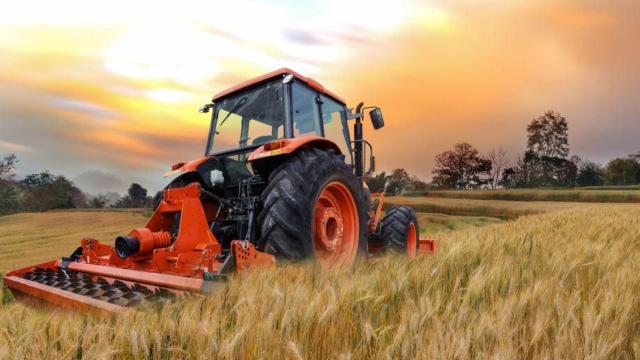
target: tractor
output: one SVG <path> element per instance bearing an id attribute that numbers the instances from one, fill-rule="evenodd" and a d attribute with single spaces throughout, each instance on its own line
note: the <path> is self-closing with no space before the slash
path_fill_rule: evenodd
<path id="1" fill-rule="evenodd" d="M 252 268 L 309 259 L 317 261 L 326 269 L 350 267 L 359 259 L 390 251 L 404 253 L 408 256 L 436 252 L 436 241 L 420 238 L 416 214 L 411 208 L 403 206 L 391 208 L 382 217 L 384 193 L 370 193 L 364 178 L 375 170 L 373 147 L 363 136 L 363 124 L 367 110 L 372 127 L 377 130 L 385 126 L 381 110 L 374 106 L 366 107 L 361 103 L 353 109 L 347 107 L 345 101 L 314 80 L 284 68 L 247 81 L 217 94 L 199 112 L 211 114 L 211 123 L 204 156 L 192 161 L 174 164 L 165 176 L 173 178 L 155 201 L 153 214 L 145 226 L 117 237 L 112 247 L 89 237 L 68 257 L 6 273 L 3 282 L 18 296 L 36 297 L 59 305 L 91 310 L 118 312 L 147 301 L 164 301 L 187 292 L 206 292 L 229 274 Z"/>

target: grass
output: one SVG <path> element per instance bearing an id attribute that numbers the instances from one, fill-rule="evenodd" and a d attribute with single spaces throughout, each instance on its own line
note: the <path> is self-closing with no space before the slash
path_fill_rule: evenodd
<path id="1" fill-rule="evenodd" d="M 25 213 L 0 217 L 0 273 L 15 269 L 23 265 L 31 265 L 68 255 L 80 245 L 80 240 L 84 237 L 92 237 L 108 243 L 112 243 L 117 235 L 127 232 L 133 228 L 143 226 L 147 219 L 141 212 L 126 212 L 122 211 L 104 212 L 57 211 L 44 213 Z"/>
<path id="2" fill-rule="evenodd" d="M 637 185 L 613 185 L 593 186 L 579 187 L 575 189 L 586 190 L 640 190 L 640 184 L 635 184 Z"/>
<path id="3" fill-rule="evenodd" d="M 491 190 L 487 189 L 483 190 L 445 190 L 428 192 L 426 195 L 433 198 L 446 198 L 488 200 L 527 201 L 585 202 L 596 202 L 631 203 L 640 202 L 640 188 L 632 187 L 601 187 L 570 189 L 507 189 Z"/>
<path id="4" fill-rule="evenodd" d="M 475 227 L 479 227 L 502 222 L 502 220 L 496 217 L 474 216 L 459 216 L 435 213 L 417 213 L 418 221 L 422 235 L 430 237 L 437 235 L 443 232 L 454 231 Z"/>
<path id="5" fill-rule="evenodd" d="M 611 205 L 574 207 L 547 214 L 522 217 L 513 221 L 440 233 L 441 247 L 438 256 L 408 260 L 391 256 L 374 263 L 361 262 L 351 272 L 325 273 L 312 264 L 265 269 L 236 277 L 223 284 L 209 297 L 194 297 L 157 309 L 147 309 L 125 316 L 101 318 L 79 313 L 29 307 L 16 303 L 0 305 L 0 358 L 115 358 L 120 359 L 213 358 L 345 358 L 365 359 L 372 358 L 599 358 L 640 358 L 640 205 Z"/>
<path id="6" fill-rule="evenodd" d="M 525 215 L 539 214 L 548 212 L 575 208 L 590 207 L 594 206 L 598 207 L 615 206 L 611 204 L 580 203 L 576 202 L 524 201 L 482 200 L 441 198 L 418 197 L 389 197 L 385 199 L 385 206 L 387 209 L 393 206 L 402 205 L 407 205 L 413 207 L 417 212 L 432 213 L 438 213 L 459 216 L 472 216 L 493 217 L 503 219 L 513 219 Z"/>

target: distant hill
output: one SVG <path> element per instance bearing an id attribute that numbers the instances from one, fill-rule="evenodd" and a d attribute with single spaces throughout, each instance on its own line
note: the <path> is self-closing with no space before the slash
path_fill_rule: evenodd
<path id="1" fill-rule="evenodd" d="M 112 193 L 117 193 L 121 194 L 126 193 L 129 184 L 112 174 L 101 170 L 89 170 L 84 172 L 72 179 L 76 186 L 77 186 L 85 192 L 92 195 Z"/>

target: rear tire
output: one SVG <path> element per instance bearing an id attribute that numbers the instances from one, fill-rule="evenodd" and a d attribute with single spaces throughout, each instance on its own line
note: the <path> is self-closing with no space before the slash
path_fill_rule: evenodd
<path id="1" fill-rule="evenodd" d="M 318 258 L 322 263 L 332 266 L 336 264 L 351 265 L 358 256 L 367 255 L 366 226 L 366 214 L 360 182 L 351 169 L 335 151 L 314 148 L 300 150 L 270 174 L 268 184 L 261 196 L 263 207 L 257 219 L 261 230 L 260 249 L 276 256 L 280 260 L 296 260 L 308 258 Z"/>
<path id="2" fill-rule="evenodd" d="M 383 242 L 383 248 L 413 256 L 417 253 L 419 241 L 419 228 L 415 211 L 411 207 L 399 206 L 390 209 L 385 215 L 382 220 L 381 229 L 381 238 Z"/>

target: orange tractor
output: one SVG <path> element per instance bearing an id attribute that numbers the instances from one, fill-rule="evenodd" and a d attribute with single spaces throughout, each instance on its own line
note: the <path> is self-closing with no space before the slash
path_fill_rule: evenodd
<path id="1" fill-rule="evenodd" d="M 328 268 L 352 265 L 358 257 L 368 257 L 377 252 L 396 250 L 411 256 L 435 251 L 435 241 L 419 238 L 419 228 L 414 210 L 403 206 L 390 209 L 382 219 L 383 193 L 371 194 L 362 177 L 374 171 L 375 161 L 370 143 L 363 138 L 364 110 L 368 110 L 373 127 L 379 129 L 384 126 L 380 108 L 358 105 L 355 110 L 347 108 L 344 100 L 329 91 L 317 82 L 288 69 L 281 69 L 238 85 L 216 95 L 199 111 L 212 114 L 205 156 L 189 162 L 175 164 L 167 175 L 174 177 L 156 202 L 155 211 L 145 226 L 116 238 L 113 247 L 89 238 L 82 239 L 81 246 L 68 257 L 10 272 L 4 275 L 4 282 L 18 298 L 25 296 L 38 298 L 58 305 L 112 312 L 150 300 L 163 301 L 187 292 L 205 292 L 229 273 L 291 260 L 314 258 Z M 353 133 L 350 135 L 349 122 L 353 122 Z"/>

